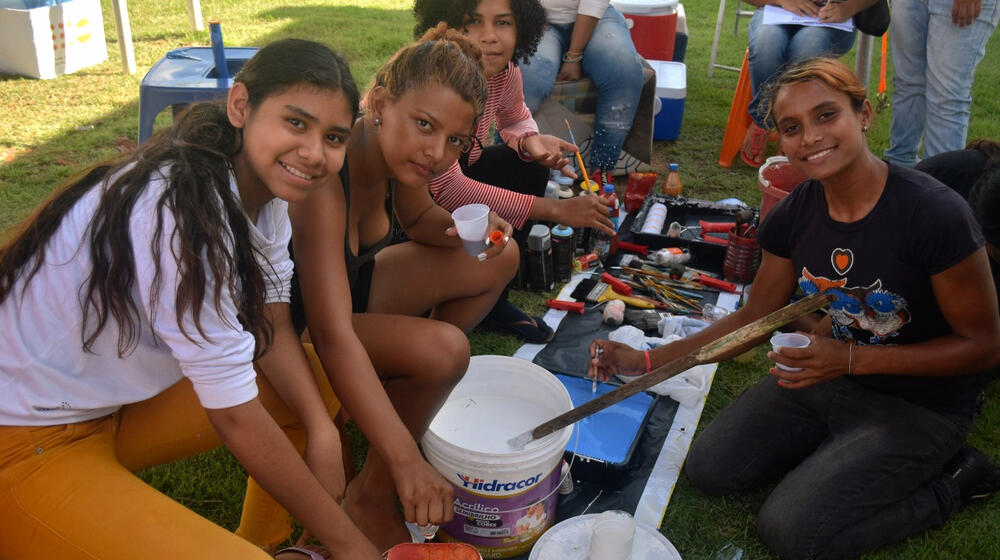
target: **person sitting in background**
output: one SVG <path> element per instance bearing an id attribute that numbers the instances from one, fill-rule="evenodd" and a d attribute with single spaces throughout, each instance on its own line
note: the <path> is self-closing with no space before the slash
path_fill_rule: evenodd
<path id="1" fill-rule="evenodd" d="M 681 357 L 786 305 L 795 292 L 829 294 L 832 334 L 808 334 L 810 346 L 768 352 L 768 358 L 794 371 L 776 367 L 719 413 L 692 444 L 684 469 L 694 486 L 713 496 L 752 491 L 777 481 L 757 516 L 757 530 L 764 543 L 784 558 L 852 558 L 937 526 L 974 500 L 1000 490 L 1000 468 L 982 453 L 963 445 L 979 404 L 984 372 L 1000 365 L 1000 319 L 983 238 L 968 205 L 953 191 L 923 173 L 882 162 L 868 149 L 866 134 L 873 112 L 864 87 L 850 69 L 833 58 L 816 58 L 792 66 L 777 79 L 768 100 L 782 148 L 792 165 L 809 177 L 771 210 L 757 232 L 764 256 L 745 306 L 689 337 L 645 353 L 608 341 L 592 342 L 590 373 L 603 379 L 613 374 L 638 375 Z M 731 358 L 761 342 L 758 338 L 720 358 Z"/>
<path id="2" fill-rule="evenodd" d="M 811 0 L 746 0 L 757 8 L 748 24 L 748 61 L 753 97 L 748 108 L 753 121 L 747 131 L 740 154 L 742 160 L 749 166 L 758 167 L 765 161 L 769 130 L 774 126 L 766 120 L 766 105 L 763 101 L 767 86 L 789 64 L 819 56 L 840 57 L 851 49 L 855 40 L 855 32 L 826 25 L 849 21 L 855 14 L 874 4 L 874 0 L 848 0 L 837 2 L 815 2 Z M 765 23 L 765 16 L 771 7 L 777 7 L 802 17 L 807 17 L 812 23 L 808 25 Z"/>
<path id="3" fill-rule="evenodd" d="M 920 161 L 914 168 L 928 174 L 950 187 L 968 200 L 986 238 L 986 247 L 998 293 L 1000 293 L 1000 142 L 988 139 L 981 139 L 969 143 L 965 149 L 942 153 Z"/>
<path id="4" fill-rule="evenodd" d="M 564 169 L 568 161 L 561 152 L 577 148 L 555 136 L 541 134 L 524 101 L 519 65 L 533 53 L 544 29 L 544 12 L 537 0 L 416 0 L 414 7 L 417 34 L 443 21 L 451 28 L 460 30 L 484 52 L 484 72 L 488 80 L 489 92 L 484 113 L 477 124 L 473 148 L 447 170 L 430 181 L 429 188 L 437 203 L 450 210 L 469 203 L 485 203 L 516 228 L 515 239 L 523 247 L 533 220 L 559 223 L 579 228 L 596 228 L 612 234 L 608 208 L 596 197 L 576 197 L 558 200 L 543 197 L 551 168 Z M 509 302 L 506 289 L 483 322 L 484 327 L 514 334 L 530 343 L 547 343 L 555 334 L 540 317 L 529 317 Z M 501 144 L 483 147 L 495 128 L 504 140 Z"/>
<path id="5" fill-rule="evenodd" d="M 597 185 L 613 183 L 611 173 L 618 162 L 625 139 L 632 126 L 641 93 L 643 80 L 641 59 L 634 46 L 624 17 L 606 0 L 542 0 L 548 25 L 534 54 L 522 67 L 525 103 L 534 114 L 557 82 L 581 80 L 586 75 L 598 90 L 593 139 L 588 164 Z"/>

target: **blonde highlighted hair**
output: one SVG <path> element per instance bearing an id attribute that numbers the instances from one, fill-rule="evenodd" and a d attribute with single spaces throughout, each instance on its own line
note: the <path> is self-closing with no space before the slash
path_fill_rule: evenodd
<path id="1" fill-rule="evenodd" d="M 774 123 L 774 105 L 778 94 L 783 87 L 787 85 L 811 81 L 818 81 L 837 91 L 844 93 L 850 98 L 852 107 L 856 112 L 860 112 L 867 98 L 867 90 L 852 70 L 838 59 L 830 57 L 815 57 L 798 62 L 790 66 L 768 85 L 764 98 L 767 102 L 766 122 Z"/>
<path id="2" fill-rule="evenodd" d="M 447 27 L 443 22 L 425 32 L 420 39 L 402 48 L 384 65 L 376 72 L 369 92 L 376 87 L 384 87 L 393 99 L 397 99 L 408 92 L 432 83 L 439 84 L 451 88 L 465 101 L 473 107 L 476 120 L 484 111 L 489 87 L 483 73 L 481 51 L 468 39 L 458 31 Z"/>

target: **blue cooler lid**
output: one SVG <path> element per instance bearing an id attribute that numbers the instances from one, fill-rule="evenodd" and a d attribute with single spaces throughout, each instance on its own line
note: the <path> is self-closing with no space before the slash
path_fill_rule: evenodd
<path id="1" fill-rule="evenodd" d="M 611 5 L 624 14 L 647 16 L 671 15 L 676 9 L 680 0 L 612 0 Z"/>

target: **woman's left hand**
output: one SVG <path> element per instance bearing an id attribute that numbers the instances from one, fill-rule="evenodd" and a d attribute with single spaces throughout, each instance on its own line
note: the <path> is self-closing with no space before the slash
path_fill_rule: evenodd
<path id="1" fill-rule="evenodd" d="M 800 333 L 810 338 L 811 344 L 804 348 L 781 347 L 779 353 L 772 350 L 766 355 L 771 360 L 793 368 L 802 368 L 802 371 L 787 371 L 776 366 L 771 368 L 770 373 L 778 378 L 778 382 L 783 388 L 798 389 L 814 385 L 847 374 L 849 370 L 851 350 L 847 344 L 828 337 L 805 333 Z"/>
<path id="2" fill-rule="evenodd" d="M 571 82 L 580 80 L 582 77 L 581 63 L 577 62 L 563 62 L 557 75 L 556 82 Z"/>
<path id="3" fill-rule="evenodd" d="M 563 152 L 576 152 L 578 147 L 556 136 L 544 134 L 538 134 L 524 138 L 521 143 L 521 149 L 533 161 L 547 167 L 562 170 L 570 161 Z M 566 174 L 573 176 L 570 172 Z"/>
<path id="4" fill-rule="evenodd" d="M 512 226 L 507 222 L 501 218 L 494 212 L 490 211 L 488 216 L 488 223 L 486 235 L 487 248 L 481 255 L 480 260 L 484 261 L 500 254 L 508 244 L 513 231 Z M 489 237 L 495 232 L 502 232 L 502 240 L 497 243 L 493 242 Z M 446 235 L 453 236 L 457 236 L 457 228 L 453 225 L 446 230 Z"/>

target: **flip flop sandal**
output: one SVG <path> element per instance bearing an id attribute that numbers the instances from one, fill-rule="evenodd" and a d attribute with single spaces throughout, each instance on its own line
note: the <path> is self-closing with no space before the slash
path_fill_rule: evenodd
<path id="1" fill-rule="evenodd" d="M 544 344 L 551 341 L 554 337 L 554 331 L 543 321 L 541 317 L 530 317 L 525 315 L 525 319 L 506 323 L 499 323 L 493 322 L 481 324 L 483 328 L 516 336 L 527 343 L 540 344 Z"/>
<path id="2" fill-rule="evenodd" d="M 740 157 L 746 165 L 756 168 L 761 166 L 765 160 L 769 132 L 752 122 L 748 130 L 751 136 L 750 143 L 750 148 L 755 155 L 753 159 L 741 148 L 740 152 Z"/>
<path id="3" fill-rule="evenodd" d="M 543 344 L 550 342 L 554 337 L 554 331 L 545 323 L 541 317 L 528 317 L 527 319 L 503 325 L 503 329 L 512 333 L 528 343 Z"/>
<path id="4" fill-rule="evenodd" d="M 314 550 L 300 547 L 289 547 L 280 550 L 275 553 L 275 557 L 284 553 L 294 552 L 304 556 L 310 560 L 327 560 L 327 557 Z"/>

